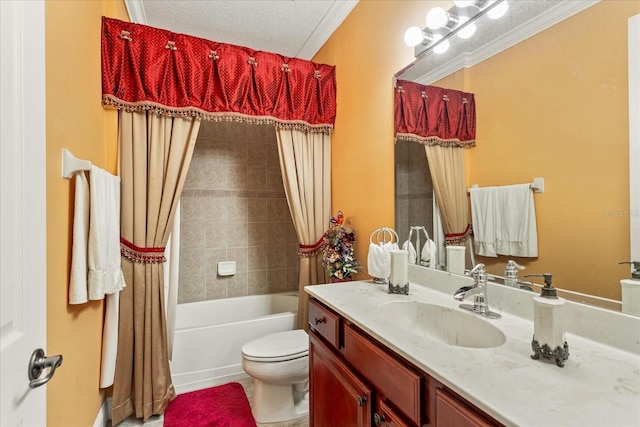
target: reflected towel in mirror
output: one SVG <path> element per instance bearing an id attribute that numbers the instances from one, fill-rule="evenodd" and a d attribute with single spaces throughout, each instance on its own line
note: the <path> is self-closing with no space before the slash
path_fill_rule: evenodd
<path id="1" fill-rule="evenodd" d="M 495 187 L 470 188 L 472 219 L 475 240 L 474 245 L 475 253 L 482 256 L 497 257 L 497 255 L 508 255 L 524 257 L 538 257 L 538 252 L 536 218 L 533 194 L 528 183 Z"/>

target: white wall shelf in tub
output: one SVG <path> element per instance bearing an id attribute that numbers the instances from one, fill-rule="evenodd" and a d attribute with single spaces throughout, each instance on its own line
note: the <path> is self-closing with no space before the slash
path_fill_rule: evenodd
<path id="1" fill-rule="evenodd" d="M 297 324 L 298 293 L 282 293 L 240 297 L 181 304 L 177 307 L 176 329 L 173 353 L 171 364 L 172 381 L 178 394 L 201 389 L 248 377 L 241 367 L 241 348 L 247 342 L 271 333 L 295 329 Z"/>

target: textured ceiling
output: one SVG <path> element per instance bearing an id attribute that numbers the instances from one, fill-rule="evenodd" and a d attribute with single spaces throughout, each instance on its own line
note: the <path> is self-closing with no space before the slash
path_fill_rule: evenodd
<path id="1" fill-rule="evenodd" d="M 250 47 L 256 49 L 304 59 L 311 59 L 352 10 L 359 0 L 124 0 L 132 21 L 175 32 L 199 37 L 215 41 Z"/>

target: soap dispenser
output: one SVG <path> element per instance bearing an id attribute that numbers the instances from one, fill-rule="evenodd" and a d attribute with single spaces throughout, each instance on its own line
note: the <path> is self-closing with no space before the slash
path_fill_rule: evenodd
<path id="1" fill-rule="evenodd" d="M 534 353 L 531 357 L 536 360 L 542 357 L 546 359 L 555 359 L 557 366 L 564 367 L 564 361 L 568 359 L 569 353 L 569 348 L 565 338 L 565 334 L 563 314 L 563 309 L 566 301 L 562 298 L 558 297 L 556 290 L 552 285 L 552 274 L 548 273 L 542 274 L 533 274 L 524 277 L 536 276 L 544 278 L 544 284 L 540 296 L 533 297 L 534 303 L 534 334 L 532 342 L 532 348 Z"/>
<path id="2" fill-rule="evenodd" d="M 504 284 L 507 286 L 517 288 L 519 287 L 518 282 L 518 270 L 523 270 L 525 267 L 518 265 L 514 260 L 509 260 L 506 265 L 504 272 Z"/>
<path id="3" fill-rule="evenodd" d="M 622 312 L 634 315 L 640 315 L 640 262 L 636 261 L 632 261 L 630 262 L 621 262 L 618 264 L 629 264 L 633 265 L 633 271 L 630 279 L 625 279 L 620 281 L 622 292 Z"/>

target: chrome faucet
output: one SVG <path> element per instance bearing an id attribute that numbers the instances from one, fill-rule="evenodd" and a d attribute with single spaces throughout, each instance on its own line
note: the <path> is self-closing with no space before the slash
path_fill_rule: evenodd
<path id="1" fill-rule="evenodd" d="M 461 304 L 460 307 L 486 317 L 495 319 L 501 317 L 501 315 L 495 312 L 490 311 L 488 306 L 487 289 L 487 276 L 484 264 L 480 263 L 467 273 L 467 275 L 473 277 L 475 283 L 471 286 L 465 286 L 458 289 L 454 294 L 454 300 L 463 301 L 467 296 L 474 295 L 474 305 L 468 304 Z"/>

